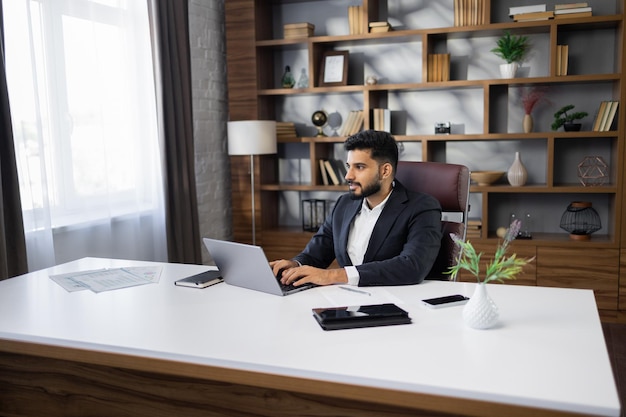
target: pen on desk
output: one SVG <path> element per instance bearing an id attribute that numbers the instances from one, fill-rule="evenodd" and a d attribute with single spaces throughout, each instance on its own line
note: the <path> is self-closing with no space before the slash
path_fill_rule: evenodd
<path id="1" fill-rule="evenodd" d="M 345 290 L 358 293 L 363 294 L 370 296 L 371 296 L 371 293 L 364 291 L 351 288 L 350 287 L 340 286 L 340 288 Z"/>

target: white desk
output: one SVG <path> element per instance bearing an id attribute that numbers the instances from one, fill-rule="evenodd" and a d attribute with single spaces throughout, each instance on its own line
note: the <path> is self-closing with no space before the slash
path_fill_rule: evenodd
<path id="1" fill-rule="evenodd" d="M 280 297 L 221 284 L 201 290 L 173 286 L 174 280 L 209 269 L 203 266 L 165 264 L 159 283 L 100 293 L 85 291 L 68 293 L 47 275 L 106 267 L 139 266 L 152 263 L 89 258 L 0 282 L 0 415 L 84 415 L 88 409 L 109 415 L 141 415 L 161 410 L 163 415 L 193 415 L 194 407 L 200 416 L 211 406 L 229 416 L 247 412 L 298 415 L 315 408 L 320 415 L 335 415 L 340 407 L 345 415 L 383 415 L 385 410 L 413 416 L 432 409 L 443 413 L 475 415 L 539 415 L 585 414 L 619 416 L 620 404 L 592 291 L 490 284 L 489 292 L 500 308 L 501 325 L 485 332 L 464 327 L 461 317 L 462 306 L 430 311 L 419 304 L 419 299 L 456 293 L 473 294 L 473 283 L 426 282 L 417 286 L 368 288 L 372 297 L 341 290 L 336 287 L 324 287 Z M 410 313 L 414 323 L 406 325 L 324 332 L 312 317 L 311 308 L 358 302 L 365 303 L 392 301 Z"/>

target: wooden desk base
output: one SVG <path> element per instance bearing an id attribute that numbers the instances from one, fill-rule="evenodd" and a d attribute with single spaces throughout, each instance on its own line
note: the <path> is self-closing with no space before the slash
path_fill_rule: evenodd
<path id="1" fill-rule="evenodd" d="M 457 415 L 484 416 L 533 416 L 539 413 L 543 416 L 562 416 L 571 414 L 475 401 L 308 380 L 205 366 L 89 351 L 2 341 L 0 348 L 0 416 L 48 416 L 79 417 L 101 415 L 109 417 L 144 416 L 156 417 L 187 416 L 363 416 L 371 417 L 392 416 L 428 416 L 437 417 Z M 46 350 L 46 358 L 31 352 Z"/>

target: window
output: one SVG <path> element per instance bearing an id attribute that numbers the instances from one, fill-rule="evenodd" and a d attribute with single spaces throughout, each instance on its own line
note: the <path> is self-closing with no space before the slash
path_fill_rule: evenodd
<path id="1" fill-rule="evenodd" d="M 154 78 L 147 3 L 139 0 L 4 0 L 7 79 L 8 83 L 26 232 L 50 228 L 55 229 L 139 214 L 150 216 L 155 210 L 162 211 L 162 179 L 160 163 Z"/>

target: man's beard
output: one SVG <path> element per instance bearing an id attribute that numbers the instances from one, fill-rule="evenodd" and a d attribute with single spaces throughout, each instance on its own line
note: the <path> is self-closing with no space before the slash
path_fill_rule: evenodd
<path id="1" fill-rule="evenodd" d="M 362 191 L 359 195 L 355 191 L 357 190 L 350 190 L 349 194 L 351 199 L 356 200 L 368 197 L 380 191 L 381 189 L 381 182 L 378 177 L 376 180 L 364 187 L 359 183 L 358 183 Z"/>

